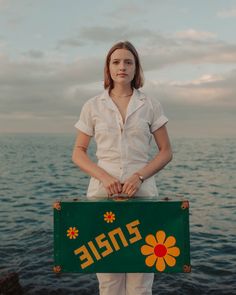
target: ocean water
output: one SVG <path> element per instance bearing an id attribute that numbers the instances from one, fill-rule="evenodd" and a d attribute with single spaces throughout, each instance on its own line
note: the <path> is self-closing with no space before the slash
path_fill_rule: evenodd
<path id="1" fill-rule="evenodd" d="M 0 263 L 0 273 L 8 271 L 18 272 L 25 295 L 37 294 L 44 295 L 50 294 L 75 295 L 98 294 L 98 283 L 94 274 L 68 274 L 56 275 L 52 272 L 53 262 L 53 213 L 52 206 L 53 202 L 67 197 L 71 198 L 85 195 L 89 178 L 75 166 L 70 159 L 75 138 L 74 135 L 26 134 L 8 134 L 0 135 Z M 178 199 L 178 195 L 182 195 L 190 201 L 190 224 L 192 273 L 188 274 L 156 274 L 152 294 L 236 294 L 236 169 L 236 139 L 172 139 L 172 144 L 174 155 L 173 161 L 156 176 L 156 182 L 159 188 L 160 198 L 168 197 L 172 199 Z M 92 156 L 95 148 L 92 144 L 90 151 Z"/>

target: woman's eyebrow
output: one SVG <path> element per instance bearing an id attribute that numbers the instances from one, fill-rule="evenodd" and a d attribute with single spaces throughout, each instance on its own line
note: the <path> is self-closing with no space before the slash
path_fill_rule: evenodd
<path id="1" fill-rule="evenodd" d="M 111 60 L 115 61 L 119 61 L 123 59 L 114 58 L 114 59 Z M 124 59 L 126 61 L 134 61 L 131 59 Z"/>

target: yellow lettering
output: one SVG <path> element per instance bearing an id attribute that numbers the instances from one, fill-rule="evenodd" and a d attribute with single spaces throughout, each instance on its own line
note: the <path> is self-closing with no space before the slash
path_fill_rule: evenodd
<path id="1" fill-rule="evenodd" d="M 113 249 L 112 249 L 110 244 L 108 240 L 107 239 L 103 241 L 101 241 L 105 238 L 106 238 L 105 234 L 101 234 L 95 238 L 96 241 L 100 249 L 103 247 L 104 247 L 107 249 L 100 254 L 104 257 L 108 255 L 113 252 Z"/>
<path id="2" fill-rule="evenodd" d="M 85 262 L 81 264 L 81 268 L 83 269 L 94 263 L 94 261 L 90 254 L 89 253 L 86 247 L 84 246 L 86 245 L 84 245 L 79 248 L 75 250 L 74 249 L 74 254 L 77 255 L 82 252 L 83 254 L 79 257 L 81 261 L 85 260 L 86 258 L 87 262 L 86 260 Z"/>
<path id="3" fill-rule="evenodd" d="M 142 239 L 142 237 L 137 227 L 137 225 L 141 224 L 140 223 L 139 220 L 136 220 L 132 222 L 126 225 L 126 226 L 128 230 L 129 234 L 135 234 L 135 236 L 129 239 L 129 240 L 131 244 L 136 242 L 141 239 Z"/>
<path id="4" fill-rule="evenodd" d="M 92 252 L 97 260 L 100 260 L 101 258 L 101 257 L 96 248 L 93 242 L 91 241 L 89 241 L 88 244 L 90 248 L 92 251 Z"/>
<path id="5" fill-rule="evenodd" d="M 109 236 L 111 240 L 116 251 L 120 249 L 120 247 L 117 242 L 114 236 L 117 234 L 119 235 L 120 239 L 122 242 L 124 247 L 127 247 L 128 245 L 128 244 L 122 231 L 121 228 L 117 228 L 113 230 L 108 233 Z"/>
<path id="6" fill-rule="evenodd" d="M 96 243 L 91 240 L 87 243 L 87 247 L 84 245 L 73 251 L 75 255 L 79 255 L 79 259 L 81 260 L 81 268 L 83 269 L 89 266 L 94 263 L 93 255 L 97 261 L 110 254 L 114 252 L 114 250 L 119 251 L 121 246 L 126 247 L 142 239 L 138 226 L 141 222 L 137 219 L 125 225 L 130 236 L 128 240 L 126 238 L 121 228 L 119 227 L 114 229 L 107 233 L 107 236 L 103 233 L 99 235 L 95 238 Z M 121 242 L 121 244 L 118 240 L 118 236 Z M 100 249 L 103 250 L 101 253 Z M 114 248 L 112 248 L 112 244 Z M 106 237 L 109 236 L 109 240 L 108 237 Z"/>

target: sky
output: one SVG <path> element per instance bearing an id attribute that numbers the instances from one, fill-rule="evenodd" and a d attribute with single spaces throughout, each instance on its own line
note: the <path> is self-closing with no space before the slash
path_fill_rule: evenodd
<path id="1" fill-rule="evenodd" d="M 145 77 L 145 83 L 142 91 L 160 101 L 169 120 L 167 127 L 170 135 L 177 137 L 206 137 L 229 138 L 236 136 L 236 1 L 202 0 L 152 0 L 120 1 L 102 0 L 98 1 L 64 0 L 0 0 L 0 133 L 76 133 L 74 125 L 78 119 L 82 105 L 87 100 L 103 91 L 103 71 L 106 54 L 113 44 L 122 40 L 129 40 L 136 48 L 139 53 Z"/>

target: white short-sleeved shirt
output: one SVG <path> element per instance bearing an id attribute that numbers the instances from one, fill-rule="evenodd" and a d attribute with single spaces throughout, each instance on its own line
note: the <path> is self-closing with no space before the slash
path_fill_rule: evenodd
<path id="1" fill-rule="evenodd" d="M 150 145 L 153 132 L 161 127 L 168 122 L 168 121 L 158 100 L 152 100 L 139 90 L 134 89 L 133 94 L 128 105 L 125 122 L 123 122 L 120 112 L 109 95 L 108 90 L 105 90 L 102 94 L 89 99 L 84 105 L 81 111 L 80 117 L 78 121 L 75 125 L 76 128 L 90 136 L 94 136 L 97 146 L 96 154 L 98 161 L 98 165 L 104 169 L 113 176 L 118 178 L 122 183 L 135 172 L 146 165 L 149 160 Z M 158 193 L 155 183 L 154 177 L 151 177 L 144 181 L 136 195 L 141 196 L 156 197 Z M 87 192 L 87 197 L 101 197 L 108 196 L 100 181 L 92 177 Z"/>

